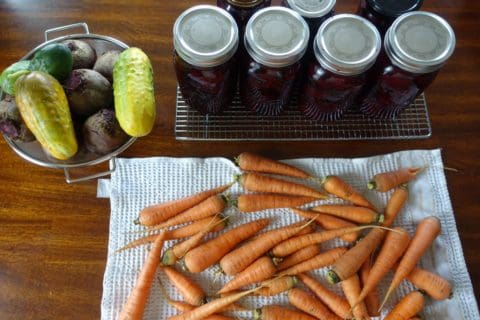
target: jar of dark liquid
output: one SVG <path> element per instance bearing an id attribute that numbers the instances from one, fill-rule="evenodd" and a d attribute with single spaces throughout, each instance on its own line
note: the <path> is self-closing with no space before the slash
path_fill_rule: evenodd
<path id="1" fill-rule="evenodd" d="M 375 62 L 381 47 L 381 37 L 375 26 L 367 20 L 356 15 L 346 14 L 339 14 L 325 21 L 319 29 L 313 44 L 315 56 L 311 60 L 307 70 L 307 79 L 302 87 L 299 104 L 300 110 L 308 117 L 315 120 L 325 120 L 329 121 L 338 119 L 347 109 L 351 107 L 365 85 L 367 78 L 367 71 Z"/>
<path id="2" fill-rule="evenodd" d="M 261 115 L 278 115 L 287 104 L 290 98 L 292 87 L 298 75 L 301 65 L 300 61 L 306 50 L 309 37 L 309 31 L 308 26 L 303 18 L 293 10 L 282 7 L 270 7 L 261 10 L 254 14 L 247 24 L 244 43 L 246 51 L 243 61 L 240 76 L 240 91 L 243 104 L 249 109 Z"/>
<path id="3" fill-rule="evenodd" d="M 215 6 L 207 5 L 199 5 L 191 8 L 182 13 L 177 19 L 173 28 L 174 40 L 174 66 L 181 93 L 189 106 L 204 114 L 215 114 L 224 110 L 232 100 L 236 88 L 237 72 L 237 65 L 236 52 L 239 42 L 237 26 L 232 16 L 225 11 Z"/>
<path id="4" fill-rule="evenodd" d="M 263 8 L 270 6 L 272 0 L 217 0 L 217 6 L 224 9 L 230 13 L 234 18 L 237 23 L 238 27 L 240 31 L 240 37 L 242 40 L 243 36 L 244 29 L 250 17 L 257 11 Z"/>
<path id="5" fill-rule="evenodd" d="M 395 118 L 400 111 L 408 106 L 433 82 L 439 70 L 453 53 L 455 45 L 455 35 L 449 24 L 443 18 L 431 13 L 418 11 L 405 14 L 398 18 L 386 33 L 384 41 L 384 51 L 373 68 L 369 79 L 370 85 L 368 91 L 362 97 L 360 110 L 371 117 L 382 118 Z"/>
<path id="6" fill-rule="evenodd" d="M 377 27 L 382 35 L 384 35 L 386 31 L 396 18 L 406 13 L 419 10 L 424 0 L 362 0 L 356 13 L 372 22 Z"/>

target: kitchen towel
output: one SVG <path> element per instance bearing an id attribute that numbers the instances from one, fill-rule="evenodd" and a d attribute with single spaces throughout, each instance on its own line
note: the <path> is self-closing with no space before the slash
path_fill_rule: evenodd
<path id="1" fill-rule="evenodd" d="M 414 150 L 364 158 L 309 158 L 284 161 L 299 167 L 318 177 L 334 174 L 339 175 L 361 192 L 379 208 L 383 208 L 392 192 L 383 193 L 367 190 L 366 184 L 375 173 L 413 166 L 425 167 L 424 171 L 409 185 L 410 198 L 394 224 L 404 227 L 413 235 L 415 226 L 422 218 L 433 215 L 441 218 L 442 232 L 419 263 L 424 268 L 435 272 L 450 280 L 454 288 L 454 295 L 450 300 L 436 301 L 428 298 L 422 314 L 424 319 L 475 320 L 480 319 L 477 304 L 465 262 L 446 183 L 440 149 L 430 150 Z M 110 233 L 108 247 L 108 256 L 103 285 L 104 289 L 101 306 L 101 319 L 116 319 L 134 284 L 148 253 L 147 246 L 116 253 L 117 249 L 140 236 L 141 227 L 133 223 L 141 209 L 148 205 L 187 196 L 200 191 L 231 182 L 234 175 L 241 172 L 233 162 L 224 158 L 184 158 L 155 157 L 151 158 L 116 159 L 117 167 L 110 180 L 99 181 L 98 196 L 110 197 L 111 207 Z M 144 319 L 165 319 L 177 313 L 172 307 L 168 306 L 160 286 L 164 286 L 171 298 L 180 299 L 178 293 L 159 270 L 152 287 Z M 271 217 L 273 221 L 266 230 L 301 220 L 288 209 L 267 210 L 251 214 L 238 213 L 233 207 L 225 212 L 231 216 L 231 225 L 236 225 L 262 217 Z M 224 276 L 216 277 L 212 268 L 199 274 L 190 275 L 210 296 L 231 278 Z M 249 309 L 272 303 L 287 304 L 286 294 L 268 298 L 249 297 L 242 301 Z M 387 304 L 382 314 L 382 319 L 397 301 L 415 287 L 404 281 Z M 229 191 L 229 196 L 233 198 L 243 191 L 236 183 Z M 382 298 L 392 275 L 382 281 L 379 290 Z M 326 285 L 323 277 L 328 269 L 324 268 L 312 274 Z M 321 246 L 326 249 L 344 244 L 340 239 Z M 237 314 L 244 319 L 252 319 L 251 312 Z M 330 286 L 331 289 L 341 294 L 339 286 Z M 339 202 L 336 198 L 327 202 Z"/>

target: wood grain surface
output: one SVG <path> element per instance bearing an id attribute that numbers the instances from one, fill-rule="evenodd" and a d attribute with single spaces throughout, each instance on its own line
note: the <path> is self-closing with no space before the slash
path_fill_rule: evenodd
<path id="1" fill-rule="evenodd" d="M 279 159 L 302 157 L 362 157 L 409 149 L 443 148 L 444 165 L 458 169 L 458 173 L 446 171 L 448 185 L 467 264 L 478 299 L 480 291 L 480 224 L 479 214 L 480 104 L 479 86 L 480 80 L 480 2 L 468 0 L 426 0 L 423 9 L 442 15 L 452 24 L 457 36 L 457 49 L 434 83 L 426 92 L 433 131 L 432 138 L 415 141 L 263 142 L 184 142 L 175 140 L 174 133 L 176 79 L 172 65 L 172 26 L 177 16 L 190 6 L 214 1 L 190 1 L 130 0 L 86 1 L 2 0 L 0 4 L 0 71 L 19 59 L 34 47 L 42 43 L 45 29 L 82 21 L 87 22 L 92 33 L 113 36 L 131 45 L 142 48 L 151 58 L 155 74 L 155 86 L 158 115 L 155 128 L 150 135 L 135 142 L 122 156 L 126 157 L 175 156 L 203 157 L 216 156 L 232 157 L 243 151 L 254 151 Z M 11 150 L 4 140 L 0 139 L 0 319 L 99 319 L 103 276 L 106 260 L 109 222 L 109 200 L 96 198 L 96 181 L 67 186 L 61 170 L 43 168 L 24 161 Z M 355 12 L 358 0 L 337 0 L 337 12 Z M 105 168 L 87 168 L 73 174 L 88 174 Z"/>

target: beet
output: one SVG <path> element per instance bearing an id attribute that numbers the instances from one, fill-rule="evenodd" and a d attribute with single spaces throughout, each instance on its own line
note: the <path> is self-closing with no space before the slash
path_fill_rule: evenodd
<path id="1" fill-rule="evenodd" d="M 79 40 L 66 40 L 62 42 L 71 50 L 73 61 L 73 69 L 92 68 L 95 62 L 96 58 L 96 52 L 87 42 Z"/>
<path id="2" fill-rule="evenodd" d="M 113 67 L 119 56 L 120 52 L 115 50 L 114 51 L 110 51 L 106 52 L 98 58 L 94 65 L 93 69 L 101 74 L 111 82 L 112 82 L 113 78 Z"/>
<path id="3" fill-rule="evenodd" d="M 106 154 L 116 149 L 126 142 L 128 138 L 128 136 L 121 128 L 116 118 L 113 110 L 109 109 L 102 109 L 88 118 L 84 124 L 83 129 L 84 146 L 91 152 L 99 154 Z"/>
<path id="4" fill-rule="evenodd" d="M 24 142 L 30 142 L 35 140 L 35 138 L 29 129 L 28 129 L 23 120 L 13 97 L 7 95 L 0 103 L 0 132 L 4 134 L 7 137 L 15 141 Z"/>

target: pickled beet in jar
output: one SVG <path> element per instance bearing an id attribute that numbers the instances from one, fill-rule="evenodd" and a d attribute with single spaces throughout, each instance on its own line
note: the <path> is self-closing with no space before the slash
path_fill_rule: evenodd
<path id="1" fill-rule="evenodd" d="M 257 11 L 263 8 L 270 6 L 272 0 L 217 0 L 217 6 L 224 9 L 232 15 L 237 23 L 240 33 L 240 39 L 244 38 L 243 37 L 245 27 L 250 17 Z"/>
<path id="2" fill-rule="evenodd" d="M 307 70 L 307 78 L 302 88 L 300 96 L 299 107 L 303 114 L 314 120 L 330 121 L 337 120 L 346 110 L 352 106 L 367 81 L 367 71 L 375 62 L 381 47 L 381 39 L 379 33 L 373 24 L 361 17 L 349 14 L 339 14 L 325 21 L 318 31 L 313 44 L 315 56 L 310 63 Z"/>
<path id="3" fill-rule="evenodd" d="M 230 103 L 236 90 L 237 70 L 237 63 L 236 52 L 239 42 L 237 26 L 232 16 L 225 11 L 217 7 L 208 5 L 200 5 L 188 9 L 177 18 L 173 28 L 174 40 L 174 55 L 173 60 L 178 83 L 182 94 L 187 104 L 203 114 L 216 114 L 222 112 Z"/>
<path id="4" fill-rule="evenodd" d="M 383 36 L 387 30 L 396 18 L 406 13 L 419 10 L 424 0 L 361 0 L 357 13 L 371 22 L 377 27 Z"/>
<path id="5" fill-rule="evenodd" d="M 243 104 L 249 109 L 261 115 L 279 115 L 290 99 L 292 87 L 298 76 L 301 64 L 300 60 L 304 54 L 308 43 L 309 35 L 308 26 L 303 18 L 293 10 L 282 7 L 270 7 L 261 10 L 254 14 L 247 24 L 244 42 L 246 53 L 243 60 L 240 78 L 240 93 Z"/>
<path id="6" fill-rule="evenodd" d="M 399 112 L 411 104 L 434 80 L 439 70 L 453 53 L 455 45 L 455 35 L 449 24 L 443 18 L 431 13 L 419 11 L 405 14 L 398 18 L 386 33 L 384 43 L 384 53 L 372 69 L 369 81 L 370 85 L 368 90 L 362 96 L 360 110 L 369 116 L 379 118 L 395 118 Z"/>

